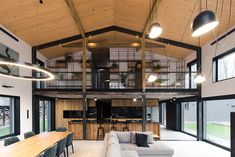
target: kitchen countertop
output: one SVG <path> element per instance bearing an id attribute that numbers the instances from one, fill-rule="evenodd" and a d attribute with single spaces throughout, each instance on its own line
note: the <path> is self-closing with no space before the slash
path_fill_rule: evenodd
<path id="1" fill-rule="evenodd" d="M 76 123 L 83 123 L 83 120 L 73 120 L 71 121 L 67 122 L 71 124 Z M 129 120 L 129 123 L 142 123 L 142 120 Z M 124 124 L 127 122 L 123 120 L 118 121 L 120 120 L 115 120 L 114 119 L 115 123 L 120 123 Z M 97 123 L 97 120 L 86 120 L 87 123 Z M 111 123 L 110 120 L 104 120 L 103 124 L 104 123 Z M 157 123 L 159 122 L 147 121 L 145 122 L 148 123 Z"/>

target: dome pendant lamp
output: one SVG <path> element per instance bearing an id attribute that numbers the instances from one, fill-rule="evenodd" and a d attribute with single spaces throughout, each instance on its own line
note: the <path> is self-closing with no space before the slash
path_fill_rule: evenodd
<path id="1" fill-rule="evenodd" d="M 154 39 L 158 37 L 162 32 L 162 29 L 159 23 L 153 23 L 150 25 L 149 32 L 149 38 Z"/>
<path id="2" fill-rule="evenodd" d="M 216 27 L 219 23 L 216 17 L 215 13 L 209 10 L 205 10 L 207 11 L 204 11 L 197 15 L 193 22 L 192 27 L 193 31 L 192 35 L 193 37 L 197 37 L 202 35 L 208 32 Z"/>
<path id="3" fill-rule="evenodd" d="M 204 75 L 200 74 L 197 74 L 194 78 L 194 82 L 198 84 L 205 82 L 206 79 Z"/>
<path id="4" fill-rule="evenodd" d="M 148 35 L 150 39 L 155 39 L 160 36 L 160 35 L 162 32 L 162 28 L 158 22 L 157 21 L 157 8 L 156 10 L 158 2 L 157 0 L 155 0 L 155 1 L 150 12 L 151 12 L 150 17 L 151 23 L 150 23 Z M 150 2 L 150 7 L 151 5 L 151 0 Z"/>

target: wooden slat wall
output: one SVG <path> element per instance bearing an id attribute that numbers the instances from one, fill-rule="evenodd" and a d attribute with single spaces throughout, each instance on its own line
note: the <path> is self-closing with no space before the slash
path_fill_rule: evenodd
<path id="1" fill-rule="evenodd" d="M 74 133 L 74 139 L 81 139 L 83 138 L 82 133 L 83 132 L 82 127 L 83 127 L 82 123 L 71 123 L 73 124 L 69 124 L 69 131 L 75 132 Z M 95 140 L 97 136 L 97 130 L 99 126 L 99 124 L 95 123 L 87 123 L 87 130 L 86 135 L 87 133 L 87 139 L 91 140 Z M 146 123 L 146 131 L 150 131 L 159 136 L 160 136 L 160 124 L 155 122 L 151 123 Z M 130 131 L 142 131 L 142 123 L 132 123 L 128 124 L 129 128 Z M 110 123 L 105 123 L 101 126 L 105 128 L 104 129 L 105 133 L 108 133 L 110 131 L 111 125 Z M 123 131 L 123 127 L 125 127 L 125 124 L 121 123 L 117 123 L 119 124 L 115 124 L 115 126 L 117 129 L 117 131 Z"/>
<path id="2" fill-rule="evenodd" d="M 66 110 L 82 110 L 82 100 L 80 99 L 57 99 L 56 104 L 56 127 L 67 127 L 68 123 L 68 121 L 70 121 L 74 119 L 72 118 L 63 118 L 63 111 Z"/>

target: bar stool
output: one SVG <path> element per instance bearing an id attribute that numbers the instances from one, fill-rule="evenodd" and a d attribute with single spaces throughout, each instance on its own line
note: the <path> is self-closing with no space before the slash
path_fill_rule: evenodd
<path id="1" fill-rule="evenodd" d="M 97 122 L 99 125 L 97 132 L 97 140 L 103 140 L 105 135 L 104 131 L 104 127 L 102 126 L 103 122 L 104 121 L 101 121 Z"/>
<path id="2" fill-rule="evenodd" d="M 117 131 L 117 127 L 116 129 L 115 125 L 117 122 L 117 120 L 112 120 L 111 122 L 112 126 L 111 127 L 111 131 Z"/>
<path id="3" fill-rule="evenodd" d="M 128 120 L 126 120 L 125 123 L 125 127 L 123 127 L 123 131 L 129 131 L 129 126 L 127 125 L 131 122 Z"/>

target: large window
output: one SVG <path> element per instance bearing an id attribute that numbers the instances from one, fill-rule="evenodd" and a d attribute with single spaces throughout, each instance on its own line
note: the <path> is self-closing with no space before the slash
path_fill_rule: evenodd
<path id="1" fill-rule="evenodd" d="M 195 101 L 196 102 L 192 101 L 194 102 L 183 102 L 181 103 L 182 109 L 182 131 L 186 132 L 193 135 L 197 135 L 197 102 Z"/>
<path id="2" fill-rule="evenodd" d="M 226 100 L 218 100 L 208 101 L 204 101 L 204 137 L 205 139 L 218 144 L 229 148 L 230 146 L 230 112 L 235 112 L 235 99 L 230 99 Z"/>
<path id="3" fill-rule="evenodd" d="M 6 96 L 0 95 L 0 138 L 3 138 L 12 135 L 18 135 L 20 132 L 20 110 L 19 97 L 10 96 Z"/>
<path id="4" fill-rule="evenodd" d="M 187 66 L 189 73 L 186 73 L 185 78 L 185 88 L 188 88 L 193 89 L 197 88 L 197 85 L 194 81 L 194 79 L 197 73 L 197 64 L 196 60 L 193 61 L 187 64 Z"/>
<path id="5" fill-rule="evenodd" d="M 51 131 L 51 101 L 45 100 L 39 100 L 39 127 L 40 133 L 47 131 Z"/>
<path id="6" fill-rule="evenodd" d="M 235 77 L 235 48 L 233 49 L 228 51 L 221 55 L 216 57 L 213 59 L 214 73 L 214 81 L 219 81 Z"/>

